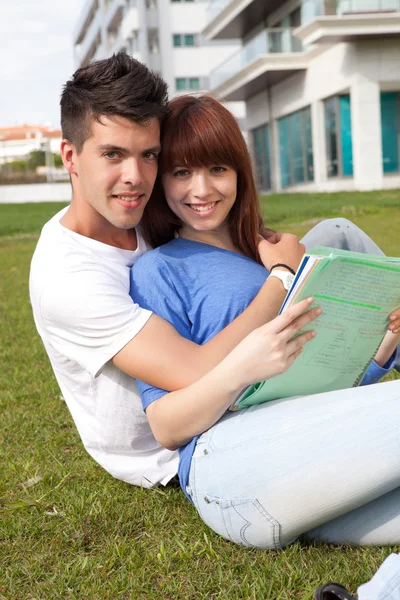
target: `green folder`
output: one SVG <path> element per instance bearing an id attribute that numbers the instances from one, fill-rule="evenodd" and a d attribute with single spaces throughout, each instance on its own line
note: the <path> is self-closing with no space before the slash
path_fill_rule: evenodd
<path id="1" fill-rule="evenodd" d="M 304 256 L 280 312 L 292 305 L 312 295 L 315 299 L 314 306 L 320 306 L 324 312 L 304 330 L 314 329 L 318 335 L 305 345 L 302 353 L 285 373 L 247 387 L 231 405 L 230 410 L 237 410 L 276 399 L 288 398 L 353 387 L 359 384 L 373 359 L 386 332 L 390 313 L 400 307 L 400 258 L 394 258 L 357 253 L 317 246 Z"/>

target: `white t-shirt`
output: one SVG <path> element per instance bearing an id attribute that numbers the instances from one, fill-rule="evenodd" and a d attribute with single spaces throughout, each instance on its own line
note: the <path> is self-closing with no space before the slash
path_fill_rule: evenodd
<path id="1" fill-rule="evenodd" d="M 80 235 L 62 226 L 59 221 L 67 209 L 63 209 L 44 226 L 32 260 L 30 276 L 30 294 L 35 322 L 50 360 L 60 388 L 88 453 L 114 477 L 135 485 L 150 487 L 160 482 L 165 484 L 177 473 L 178 453 L 166 450 L 156 442 L 142 408 L 135 380 L 114 366 L 110 359 L 132 339 L 146 323 L 151 314 L 134 303 L 129 295 L 129 278 L 131 265 L 148 249 L 138 229 L 138 247 L 136 251 L 122 250 Z"/>

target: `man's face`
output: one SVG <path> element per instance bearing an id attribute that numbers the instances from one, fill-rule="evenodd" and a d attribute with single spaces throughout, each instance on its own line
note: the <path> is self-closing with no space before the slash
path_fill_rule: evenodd
<path id="1" fill-rule="evenodd" d="M 85 142 L 80 155 L 73 151 L 74 170 L 71 171 L 73 184 L 74 200 L 81 208 L 83 217 L 87 223 L 88 227 L 99 228 L 111 236 L 119 235 L 117 230 L 127 230 L 136 226 L 142 217 L 143 211 L 152 191 L 157 173 L 158 157 L 160 150 L 160 136 L 159 123 L 156 117 L 143 126 L 122 117 L 114 116 L 109 117 L 103 116 L 100 123 L 93 120 L 91 128 L 91 135 Z"/>

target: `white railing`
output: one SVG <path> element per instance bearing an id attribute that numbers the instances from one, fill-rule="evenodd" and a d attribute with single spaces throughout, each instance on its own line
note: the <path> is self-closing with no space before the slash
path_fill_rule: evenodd
<path id="1" fill-rule="evenodd" d="M 259 56 L 264 54 L 277 53 L 289 53 L 302 51 L 302 45 L 300 41 L 292 35 L 293 28 L 272 28 L 263 30 L 252 39 L 241 49 L 212 71 L 210 75 L 210 88 L 215 89 L 225 81 L 243 69 Z"/>
<path id="2" fill-rule="evenodd" d="M 303 0 L 302 7 L 302 22 L 303 24 L 317 17 L 322 16 L 336 15 L 340 16 L 344 15 L 357 14 L 396 12 L 400 12 L 400 0 Z"/>

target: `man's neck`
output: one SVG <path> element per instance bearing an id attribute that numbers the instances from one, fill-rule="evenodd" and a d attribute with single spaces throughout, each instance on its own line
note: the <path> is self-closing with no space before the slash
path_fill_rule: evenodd
<path id="1" fill-rule="evenodd" d="M 116 247 L 125 250 L 133 251 L 137 249 L 137 236 L 135 228 L 124 230 L 113 226 L 107 222 L 99 215 L 90 214 L 90 218 L 80 210 L 72 200 L 70 207 L 60 220 L 62 226 L 78 234 L 95 240 L 110 246 Z"/>

